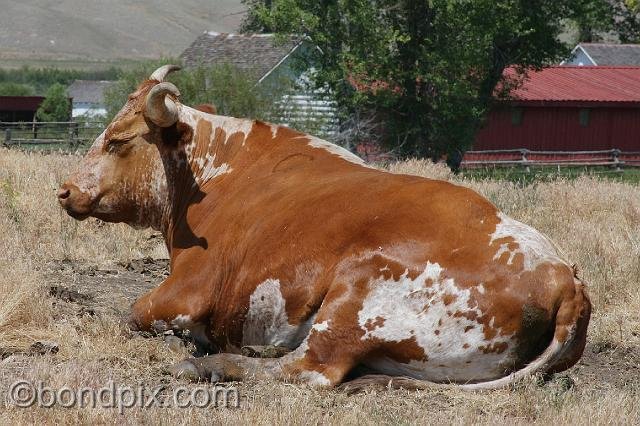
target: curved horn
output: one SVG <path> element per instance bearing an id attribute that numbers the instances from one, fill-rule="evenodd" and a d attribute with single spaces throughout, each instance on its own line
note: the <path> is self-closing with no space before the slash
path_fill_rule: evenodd
<path id="1" fill-rule="evenodd" d="M 144 115 L 155 124 L 160 127 L 170 127 L 178 121 L 178 109 L 176 103 L 166 95 L 170 94 L 177 99 L 181 95 L 176 86 L 168 82 L 163 82 L 154 86 L 149 92 L 146 98 L 146 107 Z"/>
<path id="2" fill-rule="evenodd" d="M 151 80 L 156 80 L 160 82 L 164 81 L 164 79 L 169 73 L 180 70 L 181 68 L 180 66 L 176 65 L 163 65 L 154 71 L 149 78 Z"/>

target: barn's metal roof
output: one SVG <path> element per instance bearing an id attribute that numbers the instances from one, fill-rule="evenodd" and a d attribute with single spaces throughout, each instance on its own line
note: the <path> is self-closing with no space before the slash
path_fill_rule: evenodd
<path id="1" fill-rule="evenodd" d="M 599 102 L 640 103 L 640 67 L 599 67 L 558 66 L 543 69 L 539 71 L 529 71 L 521 85 L 510 91 L 510 98 L 515 101 L 528 102 Z M 512 68 L 505 70 L 505 75 L 510 78 L 517 78 L 517 72 Z"/>

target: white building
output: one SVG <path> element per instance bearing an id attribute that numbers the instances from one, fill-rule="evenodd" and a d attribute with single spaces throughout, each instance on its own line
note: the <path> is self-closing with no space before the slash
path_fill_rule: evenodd
<path id="1" fill-rule="evenodd" d="M 89 118 L 94 118 L 106 115 L 106 108 L 104 102 L 104 91 L 116 82 L 109 81 L 75 80 L 67 89 L 68 96 L 72 99 L 72 117 L 75 118 L 83 116 Z"/>

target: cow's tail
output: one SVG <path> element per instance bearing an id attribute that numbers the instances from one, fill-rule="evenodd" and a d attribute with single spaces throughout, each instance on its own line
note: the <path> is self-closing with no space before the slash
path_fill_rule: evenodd
<path id="1" fill-rule="evenodd" d="M 442 387 L 472 391 L 497 389 L 508 387 L 529 376 L 540 373 L 544 374 L 557 372 L 565 370 L 575 364 L 580 358 L 585 347 L 587 330 L 591 312 L 591 304 L 585 291 L 584 284 L 576 278 L 575 283 L 575 291 L 571 292 L 564 297 L 556 314 L 555 328 L 554 335 L 549 345 L 539 356 L 526 366 L 502 378 L 485 382 L 453 384 L 434 383 L 405 377 L 396 377 L 381 375 L 372 375 L 364 376 L 343 384 L 342 387 L 349 392 L 355 392 L 366 387 L 373 385 L 414 390 L 423 389 L 444 388 Z"/>

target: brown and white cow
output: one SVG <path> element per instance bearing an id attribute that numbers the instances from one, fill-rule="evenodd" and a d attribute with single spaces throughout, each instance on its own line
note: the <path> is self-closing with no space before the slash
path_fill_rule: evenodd
<path id="1" fill-rule="evenodd" d="M 170 254 L 171 276 L 133 305 L 130 326 L 149 331 L 157 321 L 192 332 L 199 340 L 220 348 L 221 354 L 186 360 L 172 369 L 179 376 L 225 380 L 254 376 L 294 380 L 320 386 L 339 384 L 355 366 L 363 365 L 379 373 L 441 383 L 455 383 L 466 389 L 502 387 L 532 373 L 562 371 L 577 362 L 584 349 L 591 308 L 583 283 L 550 240 L 528 226 L 510 218 L 474 191 L 442 181 L 392 174 L 368 166 L 347 150 L 289 128 L 256 121 L 214 115 L 180 104 L 178 88 L 162 79 L 177 66 L 163 66 L 142 83 L 102 135 L 98 137 L 77 172 L 59 189 L 59 202 L 76 219 L 89 217 L 162 231 Z M 247 358 L 237 354 L 243 345 L 282 345 L 294 350 L 278 360 Z"/>

